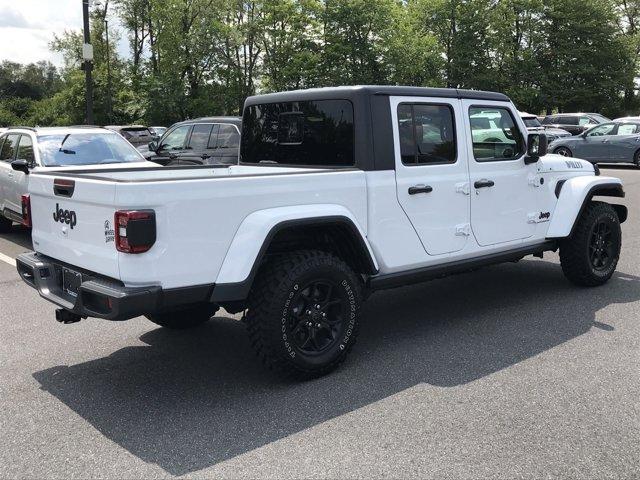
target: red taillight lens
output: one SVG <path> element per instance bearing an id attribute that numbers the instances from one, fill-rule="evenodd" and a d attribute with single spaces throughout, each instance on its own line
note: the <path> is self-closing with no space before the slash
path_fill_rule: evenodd
<path id="1" fill-rule="evenodd" d="M 31 216 L 30 195 L 26 194 L 21 196 L 22 216 L 22 222 L 25 227 L 31 228 L 32 226 Z"/>
<path id="2" fill-rule="evenodd" d="M 135 210 L 131 211 L 117 211 L 114 216 L 115 232 L 115 243 L 117 251 L 128 253 L 142 253 L 147 251 L 154 245 L 156 238 L 156 227 L 155 212 L 152 210 Z"/>

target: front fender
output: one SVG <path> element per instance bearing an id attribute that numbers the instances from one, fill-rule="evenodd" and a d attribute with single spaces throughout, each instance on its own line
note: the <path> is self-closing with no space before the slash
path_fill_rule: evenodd
<path id="1" fill-rule="evenodd" d="M 376 269 L 378 269 L 378 265 L 365 233 L 352 213 L 345 206 L 330 204 L 317 204 L 272 208 L 254 212 L 246 217 L 239 227 L 228 250 L 216 280 L 216 284 L 235 284 L 246 281 L 250 276 L 265 244 L 269 238 L 276 230 L 276 226 L 292 221 L 303 221 L 307 219 L 342 218 L 352 223 L 356 228 L 363 242 Z"/>
<path id="2" fill-rule="evenodd" d="M 590 200 L 595 196 L 625 197 L 621 180 L 614 177 L 588 176 L 578 176 L 566 180 L 562 185 L 556 206 L 550 224 L 547 234 L 547 238 L 563 238 L 570 235 L 579 216 Z"/>

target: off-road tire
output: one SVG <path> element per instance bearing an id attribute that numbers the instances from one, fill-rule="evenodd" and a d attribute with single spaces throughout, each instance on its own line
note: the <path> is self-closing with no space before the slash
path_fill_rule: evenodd
<path id="1" fill-rule="evenodd" d="M 271 258 L 260 270 L 250 293 L 247 313 L 245 319 L 251 343 L 263 364 L 285 378 L 307 379 L 322 376 L 337 368 L 344 360 L 356 341 L 362 297 L 361 280 L 344 261 L 329 253 L 315 250 L 300 250 Z M 325 308 L 327 322 L 323 324 L 323 317 L 316 325 L 314 315 L 322 315 L 321 310 L 312 310 L 325 304 L 333 304 Z M 304 349 L 311 337 L 308 348 L 312 350 L 318 337 L 318 343 L 324 342 L 326 348 L 309 353 Z"/>
<path id="2" fill-rule="evenodd" d="M 0 233 L 8 233 L 11 231 L 13 222 L 5 217 L 0 212 Z"/>
<path id="3" fill-rule="evenodd" d="M 151 321 L 156 324 L 169 329 L 180 330 L 192 328 L 208 321 L 215 314 L 219 307 L 210 304 L 206 304 L 173 311 L 169 312 L 150 315 L 145 316 Z"/>
<path id="4" fill-rule="evenodd" d="M 621 232 L 619 219 L 615 210 L 610 204 L 594 201 L 589 203 L 578 219 L 574 230 L 571 236 L 563 240 L 560 245 L 560 258 L 562 269 L 566 277 L 573 283 L 577 285 L 590 287 L 604 284 L 610 279 L 616 269 L 621 247 Z M 611 252 L 607 256 L 607 260 L 603 265 L 595 266 L 592 255 L 597 246 L 597 238 L 594 245 L 594 236 L 597 237 L 595 230 L 599 225 L 604 225 L 606 229 L 611 231 L 607 241 L 603 242 L 604 248 L 609 248 L 609 242 Z"/>

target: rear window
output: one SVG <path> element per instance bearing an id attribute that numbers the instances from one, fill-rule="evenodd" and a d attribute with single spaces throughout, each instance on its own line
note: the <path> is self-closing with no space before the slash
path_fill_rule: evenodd
<path id="1" fill-rule="evenodd" d="M 243 120 L 243 131 L 241 139 L 242 163 L 270 163 L 307 166 L 354 166 L 354 139 L 353 106 L 349 100 L 320 100 L 311 101 L 287 102 L 249 106 L 245 112 Z"/>

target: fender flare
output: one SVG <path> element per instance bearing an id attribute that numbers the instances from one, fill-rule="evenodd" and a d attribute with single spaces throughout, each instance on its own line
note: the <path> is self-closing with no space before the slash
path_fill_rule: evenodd
<path id="1" fill-rule="evenodd" d="M 556 188 L 558 199 L 547 234 L 547 238 L 565 238 L 572 234 L 581 215 L 594 196 L 604 196 L 621 198 L 625 196 L 621 180 L 614 177 L 596 177 L 586 176 L 569 178 Z M 612 206 L 616 211 L 622 224 L 627 218 L 627 206 L 613 204 Z"/>
<path id="2" fill-rule="evenodd" d="M 273 238 L 282 230 L 293 227 L 302 227 L 316 225 L 338 225 L 345 226 L 356 241 L 365 261 L 363 267 L 367 273 L 373 274 L 378 272 L 378 265 L 365 233 L 349 210 L 340 205 L 309 205 L 305 206 L 283 207 L 262 210 L 254 212 L 245 218 L 238 229 L 230 245 L 217 277 L 211 300 L 216 303 L 246 300 L 258 270 Z"/>

